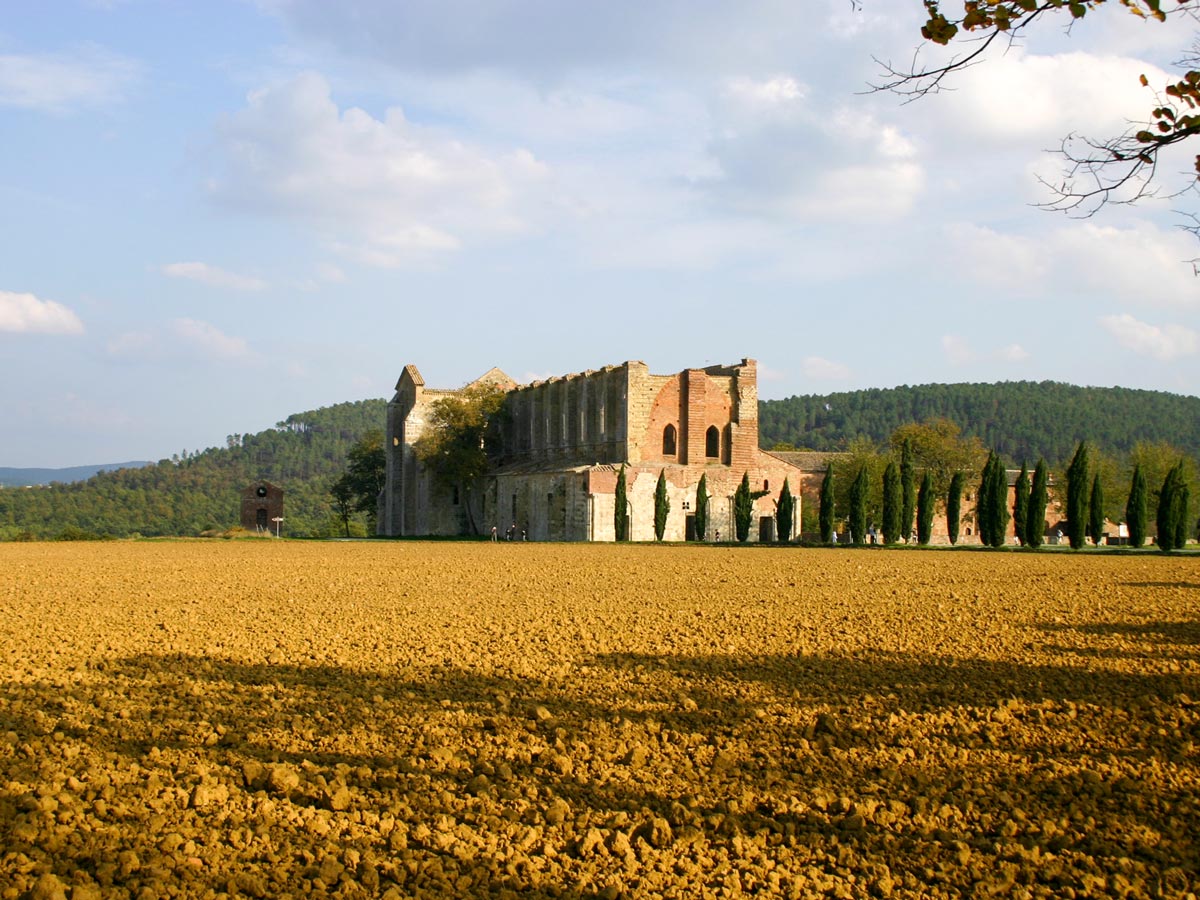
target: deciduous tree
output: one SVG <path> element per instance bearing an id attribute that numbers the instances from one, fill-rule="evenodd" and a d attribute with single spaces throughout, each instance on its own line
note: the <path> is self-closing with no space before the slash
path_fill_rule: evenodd
<path id="1" fill-rule="evenodd" d="M 378 429 L 372 429 L 353 445 L 347 454 L 347 471 L 339 480 L 344 482 L 343 492 L 348 492 L 353 498 L 353 508 L 367 515 L 370 533 L 374 533 L 378 498 L 386 483 L 386 460 L 384 449 L 383 432 Z"/>
<path id="2" fill-rule="evenodd" d="M 495 440 L 494 424 L 503 416 L 506 393 L 496 385 L 477 385 L 438 400 L 431 405 L 425 430 L 414 444 L 414 451 L 444 489 L 459 491 L 469 533 L 479 533 L 476 517 L 477 496 L 475 490 L 490 467 L 489 451 Z"/>
<path id="3" fill-rule="evenodd" d="M 1109 200 L 1126 204 L 1151 193 L 1161 152 L 1200 135 L 1200 71 L 1196 71 L 1198 55 L 1194 47 L 1181 61 L 1182 77 L 1152 86 L 1144 73 L 1139 80 L 1146 89 L 1147 116 L 1120 134 L 1100 137 L 1066 136 L 1060 145 L 1066 168 L 1061 179 L 1047 184 L 1052 193 L 1044 206 L 1088 216 Z M 1105 0 L 962 0 L 961 13 L 954 9 L 956 1 L 944 6 L 933 0 L 925 0 L 928 18 L 920 32 L 924 40 L 941 45 L 966 42 L 966 51 L 930 64 L 899 68 L 884 63 L 882 80 L 875 87 L 909 96 L 938 92 L 953 73 L 982 61 L 994 43 L 1005 45 L 1020 38 L 1037 21 L 1082 19 L 1105 4 Z M 1196 0 L 1182 0 L 1164 5 L 1160 0 L 1120 0 L 1127 10 L 1139 19 L 1190 25 L 1200 8 Z M 1195 172 L 1189 174 L 1181 189 L 1195 184 L 1200 168 L 1200 155 L 1195 157 Z"/>

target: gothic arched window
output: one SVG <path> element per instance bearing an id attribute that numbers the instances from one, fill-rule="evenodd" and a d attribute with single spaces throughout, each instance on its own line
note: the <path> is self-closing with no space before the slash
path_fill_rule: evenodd
<path id="1" fill-rule="evenodd" d="M 705 454 L 707 458 L 719 458 L 720 454 L 720 435 L 717 426 L 710 426 L 706 432 L 706 437 Z"/>
<path id="2" fill-rule="evenodd" d="M 664 456 L 674 456 L 677 452 L 677 434 L 675 426 L 672 423 L 665 426 L 663 434 L 662 451 Z"/>

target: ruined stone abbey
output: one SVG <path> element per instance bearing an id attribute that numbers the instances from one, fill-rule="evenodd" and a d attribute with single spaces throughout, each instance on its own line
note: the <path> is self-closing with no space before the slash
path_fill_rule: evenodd
<path id="1" fill-rule="evenodd" d="M 696 489 L 705 474 L 709 498 L 706 540 L 733 538 L 733 493 L 746 472 L 753 490 L 765 492 L 756 502 L 750 540 L 774 540 L 775 509 L 785 477 L 797 502 L 793 532 L 798 532 L 802 471 L 780 457 L 759 449 L 756 361 L 744 358 L 738 365 L 690 369 L 671 375 L 653 375 L 643 362 L 633 361 L 520 386 L 496 368 L 466 387 L 488 383 L 505 389 L 507 410 L 493 464 L 469 516 L 465 498 L 435 480 L 413 451 L 424 430 L 432 404 L 459 391 L 428 388 L 415 365 L 405 366 L 388 409 L 386 486 L 380 500 L 379 533 L 398 537 L 467 534 L 471 520 L 485 534 L 494 526 L 502 537 L 511 531 L 530 540 L 613 541 L 618 468 L 625 465 L 631 540 L 654 540 L 654 491 L 660 472 L 665 472 L 671 504 L 664 540 L 694 539 Z"/>

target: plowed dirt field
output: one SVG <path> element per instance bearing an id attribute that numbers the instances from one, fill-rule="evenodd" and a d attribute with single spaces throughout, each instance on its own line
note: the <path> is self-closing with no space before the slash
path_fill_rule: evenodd
<path id="1" fill-rule="evenodd" d="M 1185 896 L 1200 883 L 1200 559 L 1157 556 L 535 544 L 300 543 L 267 541 L 0 545 L 0 898 L 320 897 L 730 897 Z"/>

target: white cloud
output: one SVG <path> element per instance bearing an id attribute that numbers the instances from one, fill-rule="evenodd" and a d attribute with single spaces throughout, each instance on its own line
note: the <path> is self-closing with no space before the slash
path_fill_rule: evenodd
<path id="1" fill-rule="evenodd" d="M 201 262 L 182 262 L 163 265 L 160 271 L 170 277 L 195 281 L 211 287 L 244 291 L 259 291 L 267 288 L 267 283 L 259 278 L 241 275 Z"/>
<path id="2" fill-rule="evenodd" d="M 78 334 L 84 331 L 83 325 L 75 313 L 63 305 L 51 300 L 41 300 L 31 293 L 19 293 L 0 291 L 0 332 L 59 334 Z"/>
<path id="3" fill-rule="evenodd" d="M 4 106 L 62 112 L 82 107 L 100 106 L 120 100 L 129 85 L 137 75 L 138 67 L 132 61 L 92 46 L 85 46 L 69 54 L 57 55 L 0 55 L 0 106 Z"/>
<path id="4" fill-rule="evenodd" d="M 777 108 L 804 98 L 808 91 L 807 87 L 789 75 L 783 74 L 764 80 L 756 80 L 744 77 L 733 78 L 726 87 L 725 94 L 743 106 L 752 109 L 764 109 Z"/>
<path id="5" fill-rule="evenodd" d="M 218 126 L 218 170 L 209 185 L 213 197 L 227 205 L 260 213 L 305 218 L 339 233 L 334 242 L 343 255 L 378 265 L 392 266 L 457 248 L 466 235 L 520 232 L 526 225 L 525 205 L 528 192 L 547 176 L 547 168 L 524 149 L 491 154 L 438 131 L 409 122 L 400 108 L 390 108 L 380 120 L 359 108 L 338 109 L 326 80 L 314 73 L 308 73 L 249 94 L 247 107 Z"/>
<path id="6" fill-rule="evenodd" d="M 1127 227 L 1104 226 L 1086 222 L 1060 230 L 1054 237 L 1054 251 L 1092 290 L 1116 297 L 1134 297 L 1148 304 L 1196 308 L 1200 303 L 1200 285 L 1186 261 L 1196 256 L 1195 238 L 1179 229 L 1165 229 L 1148 222 L 1136 222 Z"/>
<path id="7" fill-rule="evenodd" d="M 824 380 L 844 380 L 850 377 L 851 371 L 846 365 L 817 356 L 810 356 L 803 359 L 801 366 L 801 370 L 804 376 L 811 379 Z"/>
<path id="8" fill-rule="evenodd" d="M 248 357 L 248 348 L 244 339 L 227 335 L 209 323 L 188 318 L 174 319 L 171 325 L 172 334 L 204 356 L 232 360 Z"/>
<path id="9" fill-rule="evenodd" d="M 154 336 L 151 332 L 143 331 L 134 331 L 120 334 L 110 339 L 106 345 L 107 353 L 111 356 L 121 358 L 138 358 L 146 356 L 153 350 L 155 342 Z"/>
<path id="10" fill-rule="evenodd" d="M 948 363 L 955 366 L 966 364 L 974 359 L 975 355 L 964 337 L 958 335 L 946 334 L 941 339 L 942 349 Z"/>
<path id="11" fill-rule="evenodd" d="M 933 109 L 956 131 L 1000 142 L 1031 144 L 1039 150 L 1071 132 L 1102 136 L 1122 133 L 1131 121 L 1143 120 L 1156 101 L 1152 92 L 1140 85 L 1139 76 L 1144 73 L 1153 84 L 1168 82 L 1166 73 L 1145 61 L 1128 57 L 1075 52 L 1039 56 L 1017 46 L 959 74 L 954 83 L 955 90 L 939 98 Z"/>
<path id="12" fill-rule="evenodd" d="M 883 123 L 871 113 L 830 104 L 823 96 L 815 97 L 793 77 L 777 75 L 765 80 L 739 78 L 729 81 L 712 111 L 716 136 L 708 147 L 719 174 L 698 181 L 716 203 L 738 212 L 793 220 L 871 222 L 902 216 L 911 210 L 925 186 L 925 172 L 917 157 L 917 146 L 899 128 Z"/>
<path id="13" fill-rule="evenodd" d="M 997 358 L 1004 361 L 1015 362 L 1020 362 L 1030 358 L 1030 353 L 1019 344 L 1014 343 L 1003 348 L 997 352 Z"/>
<path id="14" fill-rule="evenodd" d="M 1101 316 L 1100 323 L 1122 346 L 1140 355 L 1149 356 L 1165 362 L 1184 356 L 1195 355 L 1200 348 L 1200 336 L 1194 330 L 1175 324 L 1156 326 L 1140 321 L 1129 314 Z"/>

